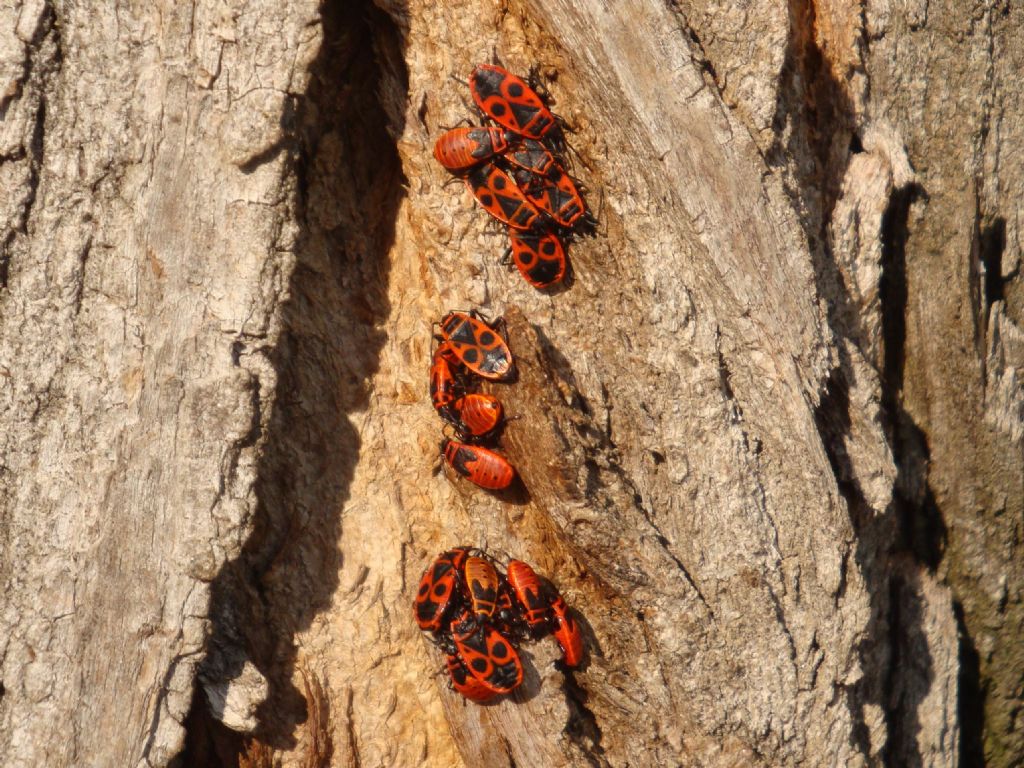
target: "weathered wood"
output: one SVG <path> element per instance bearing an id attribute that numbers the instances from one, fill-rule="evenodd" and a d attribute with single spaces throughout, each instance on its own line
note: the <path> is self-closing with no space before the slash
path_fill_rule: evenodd
<path id="1" fill-rule="evenodd" d="M 833 0 L 735 4 L 512 0 L 490 3 L 368 2 L 116 5 L 105 9 L 30 0 L 0 8 L 0 165 L 5 181 L 0 259 L 0 579 L 0 752 L 11 765 L 147 764 L 342 765 L 952 765 L 984 756 L 998 766 L 1022 756 L 1010 715 L 1019 704 L 1021 438 L 1019 220 L 1020 158 L 1008 151 L 1021 131 L 1016 10 Z M 461 77 L 494 53 L 518 73 L 534 64 L 568 125 L 574 167 L 600 220 L 594 236 L 572 244 L 573 281 L 562 290 L 539 294 L 498 261 L 507 240 L 431 157 L 437 135 L 471 113 Z M 421 638 L 408 610 L 421 572 L 436 553 L 462 543 L 533 562 L 582 616 L 589 660 L 572 675 L 558 669 L 552 640 L 522 644 L 528 675 L 520 693 L 489 706 L 470 705 L 446 687 L 441 654 Z M 426 395 L 431 326 L 447 309 L 472 307 L 507 316 L 519 382 L 493 386 L 511 416 L 501 446 L 520 472 L 524 489 L 492 497 L 439 469 L 440 423 Z"/>
<path id="2" fill-rule="evenodd" d="M 0 260 L 0 444 L 4 603 L 0 625 L 3 697 L 0 703 L 0 753 L 8 765 L 164 765 L 181 747 L 197 663 L 203 656 L 210 581 L 226 559 L 234 557 L 250 531 L 258 445 L 275 375 L 258 347 L 273 340 L 290 264 L 289 187 L 295 181 L 282 173 L 285 157 L 275 150 L 289 93 L 304 90 L 308 63 L 320 46 L 314 3 L 246 12 L 217 4 L 79 4 L 35 0 L 5 4 L 0 11 L 4 48 L 2 150 L 4 227 Z"/>

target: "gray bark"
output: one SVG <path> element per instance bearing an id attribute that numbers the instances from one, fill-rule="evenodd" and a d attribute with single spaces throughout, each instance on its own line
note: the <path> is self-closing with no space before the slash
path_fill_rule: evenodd
<path id="1" fill-rule="evenodd" d="M 558 0 L 452 4 L 397 2 L 118 4 L 105 8 L 45 0 L 15 0 L 0 8 L 0 211 L 0 581 L 0 752 L 6 765 L 822 765 L 1011 766 L 1024 758 L 1016 714 L 1021 705 L 1023 348 L 1018 209 L 1021 188 L 1020 11 L 1009 6 L 833 0 L 733 3 Z M 498 261 L 507 241 L 430 154 L 441 129 L 469 115 L 462 77 L 494 51 L 512 71 L 539 70 L 570 132 L 574 167 L 600 220 L 595 236 L 572 244 L 573 284 L 550 295 L 536 292 Z M 553 642 L 523 643 L 528 677 L 520 693 L 491 707 L 468 704 L 446 686 L 440 653 L 420 638 L 409 609 L 420 574 L 436 553 L 460 543 L 527 560 L 557 585 L 584 622 L 589 660 L 576 674 L 558 670 Z M 468 305 L 506 316 L 520 381 L 494 389 L 512 416 L 502 443 L 526 490 L 496 498 L 437 471 L 440 424 L 426 394 L 432 320 Z"/>

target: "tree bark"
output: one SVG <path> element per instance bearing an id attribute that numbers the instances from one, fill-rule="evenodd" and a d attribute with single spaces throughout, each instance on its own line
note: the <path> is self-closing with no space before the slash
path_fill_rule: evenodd
<path id="1" fill-rule="evenodd" d="M 833 0 L 733 3 L 559 0 L 440 4 L 414 0 L 127 4 L 99 8 L 49 0 L 17 0 L 0 8 L 0 168 L 9 194 L 0 199 L 0 510 L 0 754 L 12 765 L 911 765 L 1015 765 L 1024 759 L 1021 708 L 1024 347 L 1017 206 L 1021 190 L 1021 11 L 1007 5 Z M 600 224 L 569 248 L 574 277 L 563 290 L 540 294 L 499 262 L 507 240 L 431 157 L 437 135 L 471 113 L 462 77 L 493 54 L 518 73 L 534 64 L 567 126 L 573 166 Z M 558 669 L 553 641 L 522 644 L 527 678 L 520 692 L 491 706 L 469 704 L 446 686 L 441 655 L 421 638 L 409 610 L 421 572 L 438 552 L 462 543 L 531 562 L 558 587 L 582 620 L 589 658 L 574 674 Z M 506 317 L 520 380 L 494 389 L 511 415 L 501 446 L 524 481 L 519 493 L 491 496 L 437 469 L 440 424 L 426 394 L 432 323 L 449 309 L 469 307 Z"/>

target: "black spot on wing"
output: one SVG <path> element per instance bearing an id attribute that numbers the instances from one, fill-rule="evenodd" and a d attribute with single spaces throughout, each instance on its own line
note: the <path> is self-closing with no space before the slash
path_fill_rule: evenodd
<path id="1" fill-rule="evenodd" d="M 486 68 L 479 68 L 474 71 L 472 79 L 472 86 L 478 95 L 485 100 L 491 96 L 498 95 L 501 93 L 501 86 L 506 76 L 494 69 Z"/>
<path id="2" fill-rule="evenodd" d="M 506 643 L 502 640 L 498 640 L 491 645 L 491 654 L 494 659 L 502 660 L 509 655 L 509 649 Z"/>
<path id="3" fill-rule="evenodd" d="M 449 340 L 459 345 L 467 345 L 471 347 L 476 345 L 476 337 L 471 323 L 465 321 L 452 329 L 449 333 Z"/>
<path id="4" fill-rule="evenodd" d="M 418 620 L 422 623 L 431 622 L 435 617 L 439 608 L 438 603 L 428 600 L 416 604 L 416 615 Z"/>
<path id="5" fill-rule="evenodd" d="M 545 285 L 554 281 L 558 278 L 561 271 L 561 264 L 556 260 L 543 260 L 528 271 L 529 278 L 539 284 Z"/>

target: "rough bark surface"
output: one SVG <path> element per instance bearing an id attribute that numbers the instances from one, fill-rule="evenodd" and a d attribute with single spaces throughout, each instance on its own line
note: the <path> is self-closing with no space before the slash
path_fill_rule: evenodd
<path id="1" fill-rule="evenodd" d="M 104 8 L 51 0 L 9 0 L 0 7 L 0 459 L 0 754 L 7 765 L 563 766 L 1014 765 L 1024 759 L 1022 710 L 1024 346 L 1018 208 L 1022 190 L 1021 10 L 999 3 L 791 0 L 780 2 L 537 0 L 444 4 L 422 1 L 117 3 Z M 430 154 L 439 132 L 471 114 L 461 77 L 495 53 L 514 72 L 534 65 L 571 130 L 574 167 L 600 220 L 595 235 L 572 245 L 573 280 L 564 290 L 539 294 L 499 263 L 506 241 Z M 528 677 L 519 694 L 490 706 L 469 705 L 445 685 L 441 655 L 420 637 L 409 608 L 421 572 L 436 553 L 458 543 L 528 560 L 559 587 L 583 621 L 589 659 L 575 674 L 559 670 L 552 641 L 523 645 Z M 437 470 L 440 424 L 426 394 L 432 322 L 449 309 L 471 307 L 506 316 L 520 381 L 495 389 L 512 415 L 501 444 L 524 481 L 519 492 L 490 496 Z"/>

